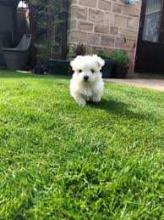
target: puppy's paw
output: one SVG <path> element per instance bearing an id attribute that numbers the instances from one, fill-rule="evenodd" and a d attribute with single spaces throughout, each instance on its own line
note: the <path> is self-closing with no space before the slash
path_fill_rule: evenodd
<path id="1" fill-rule="evenodd" d="M 86 105 L 86 101 L 84 100 L 78 100 L 77 103 L 81 106 L 85 106 Z"/>
<path id="2" fill-rule="evenodd" d="M 99 104 L 101 100 L 101 97 L 93 97 L 92 101 L 96 104 Z"/>
<path id="3" fill-rule="evenodd" d="M 86 103 L 85 99 L 79 97 L 77 98 L 76 96 L 75 101 L 81 106 L 85 106 L 86 104 Z"/>

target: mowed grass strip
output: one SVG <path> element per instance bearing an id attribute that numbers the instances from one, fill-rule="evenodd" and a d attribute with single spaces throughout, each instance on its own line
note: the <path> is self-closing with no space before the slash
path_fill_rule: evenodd
<path id="1" fill-rule="evenodd" d="M 73 101 L 69 94 L 69 79 L 62 77 L 28 75 L 5 71 L 0 71 L 0 219 L 43 219 L 98 220 L 133 220 L 163 219 L 163 192 L 164 176 L 163 172 L 164 122 L 164 93 L 114 84 L 106 84 L 106 91 L 101 104 L 96 106 L 90 105 L 81 108 Z"/>

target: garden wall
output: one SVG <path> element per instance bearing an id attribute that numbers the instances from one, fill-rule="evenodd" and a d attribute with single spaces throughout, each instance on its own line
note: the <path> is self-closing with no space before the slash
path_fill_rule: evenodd
<path id="1" fill-rule="evenodd" d="M 95 53 L 103 48 L 112 51 L 116 49 L 123 49 L 127 51 L 131 60 L 130 71 L 133 71 L 135 55 L 138 33 L 139 20 L 140 14 L 140 3 L 132 5 L 126 5 L 123 1 L 119 0 L 72 0 L 71 4 L 70 13 L 70 19 L 69 36 L 68 43 L 71 52 L 71 48 L 79 43 L 82 43 L 87 46 L 88 53 Z"/>

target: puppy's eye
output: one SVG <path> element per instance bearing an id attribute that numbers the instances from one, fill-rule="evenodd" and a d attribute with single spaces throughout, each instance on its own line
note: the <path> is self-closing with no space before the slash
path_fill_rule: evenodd
<path id="1" fill-rule="evenodd" d="M 80 69 L 77 71 L 80 73 L 83 71 Z"/>
<path id="2" fill-rule="evenodd" d="M 92 71 L 90 72 L 95 73 L 95 70 L 93 69 L 90 70 Z"/>

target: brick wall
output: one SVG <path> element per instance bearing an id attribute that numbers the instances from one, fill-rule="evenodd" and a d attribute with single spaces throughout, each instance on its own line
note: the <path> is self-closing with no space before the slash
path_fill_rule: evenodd
<path id="1" fill-rule="evenodd" d="M 138 28 L 140 12 L 140 4 L 131 5 L 127 5 L 121 0 L 72 0 L 70 11 L 70 17 L 69 40 L 69 46 L 76 45 L 79 43 L 82 43 L 87 46 L 88 53 L 95 53 L 101 49 L 104 48 L 110 51 L 117 49 L 123 49 L 127 51 L 131 59 L 131 72 L 134 65 L 135 54 L 138 32 Z"/>

